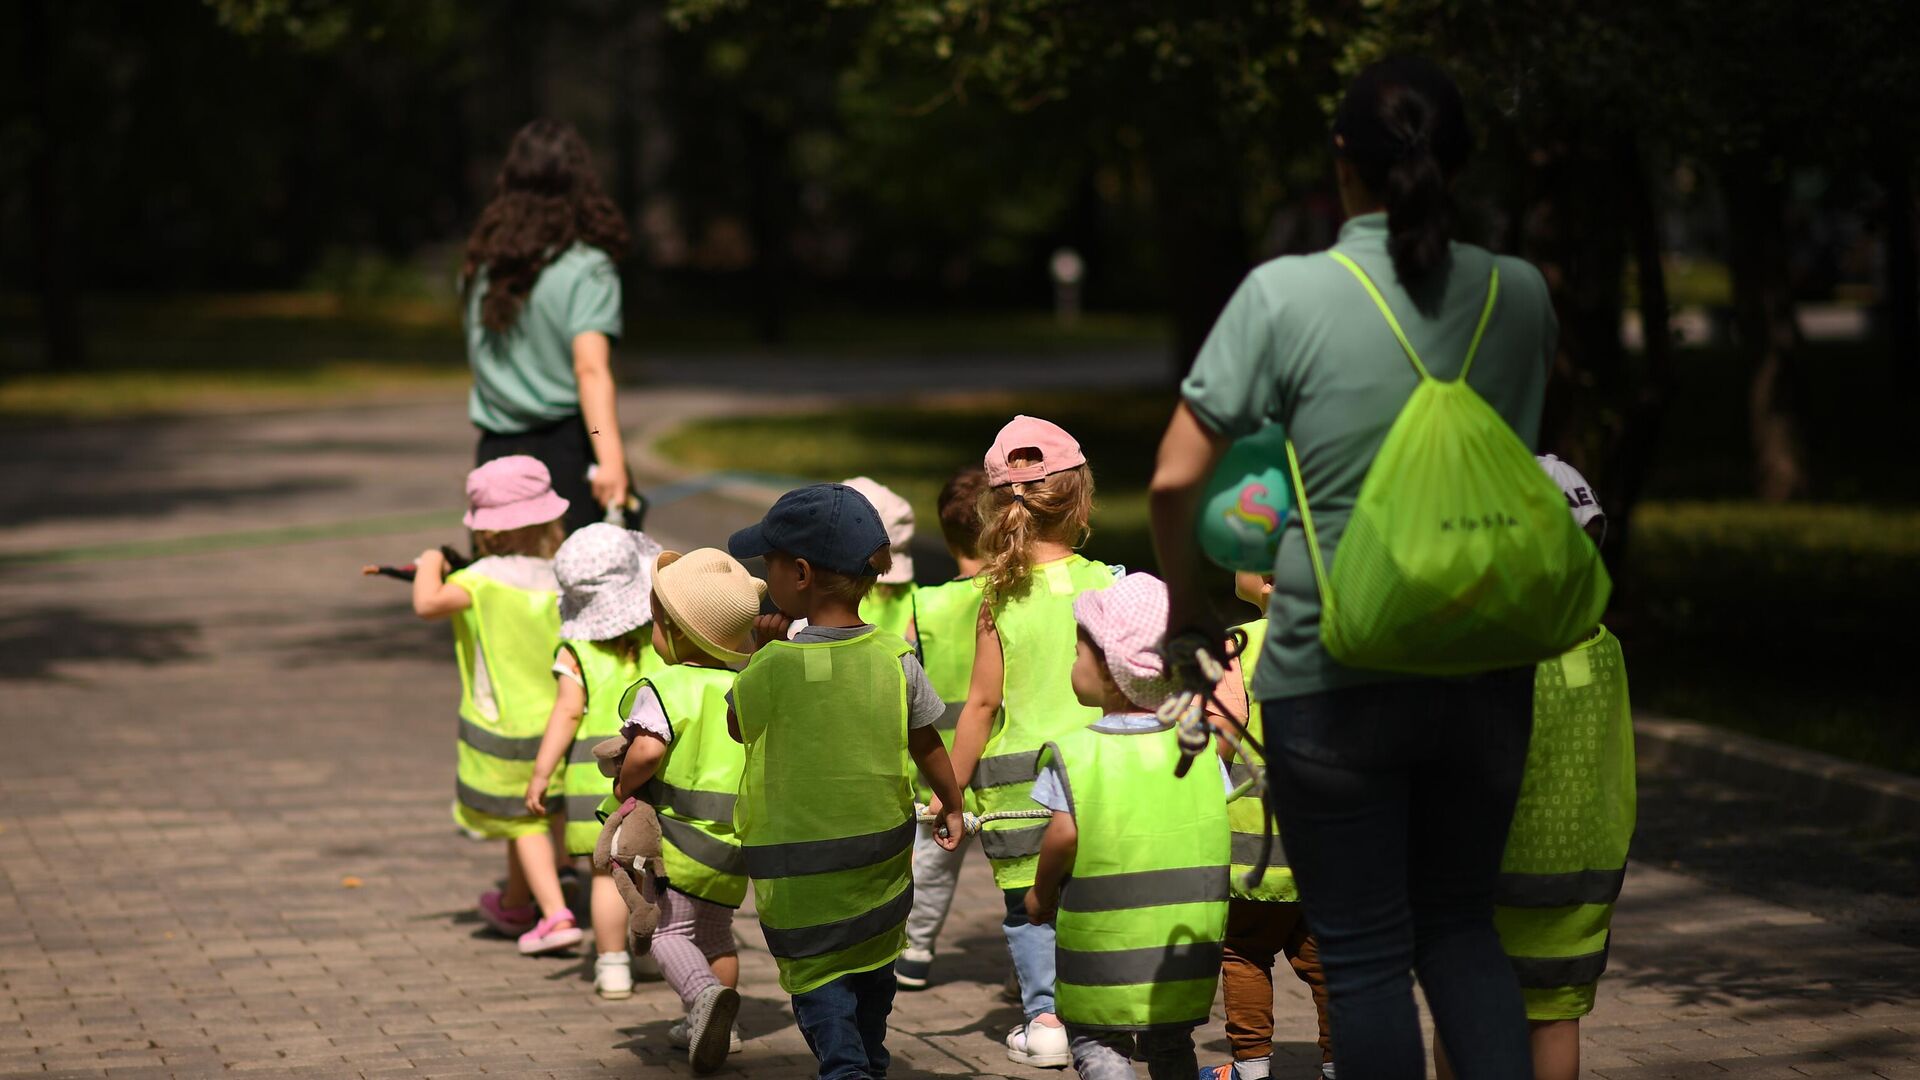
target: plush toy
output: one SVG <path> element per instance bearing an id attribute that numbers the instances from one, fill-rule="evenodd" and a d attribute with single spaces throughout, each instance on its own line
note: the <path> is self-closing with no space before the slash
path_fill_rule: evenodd
<path id="1" fill-rule="evenodd" d="M 661 833 L 654 806 L 636 798 L 627 798 L 605 822 L 592 857 L 594 869 L 608 873 L 629 909 L 629 928 L 636 951 L 648 952 L 658 920 L 658 907 L 644 895 L 644 876 L 651 871 L 657 878 L 661 873 Z M 630 740 L 616 736 L 596 744 L 593 749 L 600 771 L 611 779 L 617 777 Z"/>

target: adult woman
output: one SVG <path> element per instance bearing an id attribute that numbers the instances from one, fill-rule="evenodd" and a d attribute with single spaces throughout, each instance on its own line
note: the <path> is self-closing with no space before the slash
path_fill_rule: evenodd
<path id="1" fill-rule="evenodd" d="M 475 464 L 514 454 L 531 455 L 547 465 L 555 491 L 570 502 L 565 522 L 569 532 L 601 518 L 604 507 L 626 500 L 628 481 L 610 360 L 611 345 L 622 330 L 621 282 L 615 265 L 627 248 L 628 230 L 619 210 L 601 189 L 584 140 L 570 124 L 544 119 L 529 123 L 515 135 L 495 184 L 495 192 L 468 240 L 463 271 L 464 323 L 473 378 L 468 415 L 481 432 Z M 590 461 L 598 466 L 590 485 L 586 478 Z"/>
<path id="2" fill-rule="evenodd" d="M 1531 1069 L 1521 997 L 1492 927 L 1492 894 L 1522 770 L 1531 721 L 1531 668 L 1460 679 L 1410 679 L 1340 666 L 1319 643 L 1320 605 L 1303 533 L 1295 521 L 1282 539 L 1266 647 L 1255 688 L 1264 705 L 1273 780 L 1286 850 L 1320 945 L 1331 997 L 1332 1040 L 1342 1073 L 1373 1078 L 1420 1077 L 1425 1067 L 1409 972 L 1417 970 L 1442 1040 L 1464 1076 L 1529 1077 Z M 1153 530 L 1173 599 L 1170 630 L 1218 627 L 1205 610 L 1192 532 L 1197 493 L 1230 441 L 1277 419 L 1294 441 L 1321 544 L 1329 561 L 1374 455 L 1415 384 L 1415 374 L 1362 285 L 1334 259 L 1323 254 L 1276 260 L 1254 269 L 1223 313 L 1182 389 L 1184 399 L 1163 440 L 1153 486 Z M 1529 264 L 1449 241 L 1450 181 L 1465 162 L 1470 141 L 1459 89 L 1430 62 L 1398 58 L 1371 66 L 1351 84 L 1333 126 L 1337 176 L 1348 219 L 1334 248 L 1358 264 L 1383 294 L 1414 347 L 1439 379 L 1458 376 L 1498 264 L 1499 297 L 1471 370 L 1471 384 L 1529 445 L 1535 438 L 1557 327 L 1542 278 Z"/>

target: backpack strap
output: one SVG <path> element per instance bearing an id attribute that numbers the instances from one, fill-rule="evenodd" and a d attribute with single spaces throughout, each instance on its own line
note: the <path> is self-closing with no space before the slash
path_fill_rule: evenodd
<path id="1" fill-rule="evenodd" d="M 1423 379 L 1432 377 L 1424 366 L 1384 298 L 1370 278 L 1350 257 L 1336 250 L 1329 250 L 1331 257 L 1351 272 L 1362 285 L 1380 312 L 1418 374 Z M 1498 294 L 1498 268 L 1496 263 L 1491 270 L 1488 294 L 1458 377 L 1461 381 L 1466 378 L 1492 314 Z"/>
<path id="2" fill-rule="evenodd" d="M 1310 560 L 1322 606 L 1321 619 L 1325 621 L 1331 619 L 1334 605 L 1333 597 L 1325 570 L 1321 549 L 1318 542 L 1296 452 L 1292 441 L 1289 437 L 1285 443 L 1290 473 L 1304 531 L 1307 537 Z"/>

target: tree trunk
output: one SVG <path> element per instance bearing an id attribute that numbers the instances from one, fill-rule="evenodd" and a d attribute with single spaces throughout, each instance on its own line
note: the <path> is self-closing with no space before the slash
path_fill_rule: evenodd
<path id="1" fill-rule="evenodd" d="M 25 3 L 22 64 L 30 97 L 33 128 L 28 184 L 41 324 L 45 351 L 42 363 L 52 369 L 70 369 L 83 365 L 85 358 L 77 307 L 77 286 L 72 270 L 76 263 L 64 225 L 65 212 L 61 173 L 60 146 L 71 134 L 60 129 L 56 81 L 61 34 L 54 26 L 56 0 L 29 0 Z"/>
<path id="2" fill-rule="evenodd" d="M 1884 218 L 1885 272 L 1881 302 L 1895 389 L 1910 395 L 1920 388 L 1920 264 L 1916 249 L 1914 198 L 1910 162 L 1904 147 L 1887 152 L 1875 167 L 1875 175 L 1885 194 L 1886 205 Z"/>
<path id="3" fill-rule="evenodd" d="M 1214 323 L 1247 271 L 1247 242 L 1238 177 L 1224 163 L 1231 157 L 1215 149 L 1203 152 L 1183 136 L 1175 135 L 1158 144 L 1150 143 L 1146 149 L 1159 253 L 1167 278 L 1167 300 L 1174 327 L 1173 378 L 1182 378 L 1191 366 Z"/>
<path id="4" fill-rule="evenodd" d="M 1546 278 L 1560 325 L 1557 353 L 1542 418 L 1539 446 L 1562 455 L 1584 470 L 1596 486 L 1605 489 L 1607 478 L 1600 472 L 1605 448 L 1618 436 L 1619 405 L 1631 384 L 1620 334 L 1626 249 L 1624 211 L 1617 193 L 1625 168 L 1611 146 L 1567 144 L 1545 149 L 1537 173 L 1541 194 L 1535 214 L 1530 214 L 1529 252 Z"/>
<path id="5" fill-rule="evenodd" d="M 1640 155 L 1636 140 L 1628 139 L 1622 152 L 1627 214 L 1635 264 L 1643 342 L 1641 370 L 1625 410 L 1625 421 L 1609 452 L 1603 503 L 1609 522 L 1604 552 L 1617 581 L 1622 581 L 1634 512 L 1653 469 L 1672 396 L 1673 377 L 1670 305 L 1662 261 L 1664 248 L 1652 179 Z"/>
<path id="6" fill-rule="evenodd" d="M 1797 405 L 1797 355 L 1801 342 L 1793 305 L 1784 218 L 1786 196 L 1784 180 L 1774 174 L 1773 162 L 1762 154 L 1739 155 L 1725 162 L 1720 174 L 1729 214 L 1729 255 L 1739 347 L 1750 359 L 1748 410 L 1756 496 L 1774 503 L 1806 494 L 1809 482 Z"/>
<path id="7" fill-rule="evenodd" d="M 753 244 L 752 301 L 756 337 L 764 345 L 781 345 L 787 341 L 792 211 L 796 198 L 789 165 L 790 132 L 751 106 L 744 110 L 744 132 L 749 175 L 749 226 Z"/>

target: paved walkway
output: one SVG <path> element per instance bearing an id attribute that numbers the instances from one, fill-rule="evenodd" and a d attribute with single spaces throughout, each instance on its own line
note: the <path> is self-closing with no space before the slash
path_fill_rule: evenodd
<path id="1" fill-rule="evenodd" d="M 454 401 L 0 434 L 0 827 L 0 1076 L 199 1077 L 238 1071 L 326 1076 L 530 1076 L 685 1075 L 685 1062 L 664 1044 L 678 1002 L 657 983 L 619 1004 L 596 1001 L 581 958 L 524 959 L 476 922 L 472 898 L 500 871 L 498 849 L 459 840 L 446 818 L 454 673 L 445 629 L 412 620 L 398 584 L 356 576 L 361 562 L 403 560 L 426 545 L 453 540 L 469 436 Z M 1700 878 L 1639 863 L 1630 874 L 1602 1003 L 1587 1025 L 1589 1070 L 1604 1077 L 1920 1076 L 1920 952 Z M 1018 1014 L 996 996 L 1005 965 L 990 878 L 971 862 L 933 991 L 900 997 L 892 1035 L 898 1075 L 1039 1075 L 1006 1064 L 997 1040 Z M 808 1076 L 812 1070 L 754 923 L 742 919 L 746 1048 L 723 1075 Z M 757 512 L 707 492 L 662 507 L 653 526 L 673 543 L 713 542 Z M 1283 981 L 1278 997 L 1283 1078 L 1312 1075 L 1312 1019 L 1305 994 Z M 622 408 L 631 421 L 742 401 L 738 389 L 686 388 L 632 394 Z M 1224 1052 L 1218 1023 L 1199 1035 L 1209 1057 Z M 1660 819 L 1673 805 L 1650 801 L 1642 818 Z"/>

